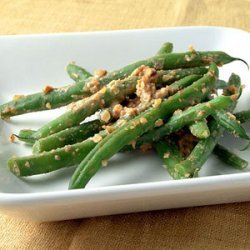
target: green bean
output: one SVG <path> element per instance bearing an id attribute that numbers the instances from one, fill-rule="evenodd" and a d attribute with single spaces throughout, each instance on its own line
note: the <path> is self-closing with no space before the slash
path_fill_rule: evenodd
<path id="1" fill-rule="evenodd" d="M 28 176 L 42 174 L 57 170 L 65 167 L 69 167 L 80 163 L 83 157 L 85 157 L 90 151 L 90 150 L 94 148 L 96 144 L 92 139 L 87 139 L 85 141 L 71 145 L 66 145 L 65 147 L 54 150 L 47 152 L 46 151 L 42 153 L 38 154 L 20 157 L 11 157 L 8 161 L 8 166 L 10 171 L 17 176 L 24 176 L 22 177 Z"/>
<path id="2" fill-rule="evenodd" d="M 0 106 L 0 114 L 1 118 L 9 118 L 9 117 L 26 113 L 49 109 L 52 109 L 67 105 L 72 102 L 83 98 L 92 94 L 90 88 L 88 87 L 89 83 L 97 80 L 100 86 L 107 84 L 113 80 L 123 79 L 128 76 L 137 68 L 142 65 L 156 68 L 157 70 L 166 69 L 186 68 L 209 65 L 212 61 L 213 62 L 219 65 L 225 64 L 237 60 L 243 61 L 242 59 L 234 58 L 223 52 L 219 51 L 208 51 L 198 52 L 175 53 L 166 54 L 139 61 L 135 63 L 128 65 L 121 69 L 112 72 L 98 79 L 90 78 L 84 81 L 80 81 L 75 84 L 53 90 L 47 93 L 43 92 L 25 96 L 16 100 L 14 100 Z"/>
<path id="3" fill-rule="evenodd" d="M 225 146 L 218 144 L 214 147 L 213 153 L 218 156 L 220 160 L 221 160 L 227 164 L 237 169 L 244 169 L 248 166 L 248 162 L 243 159 L 225 147 Z"/>
<path id="4" fill-rule="evenodd" d="M 248 140 L 250 139 L 246 132 L 244 128 L 239 122 L 233 114 L 229 112 L 227 112 L 223 110 L 218 110 L 220 111 L 217 111 L 213 114 L 212 115 L 216 121 L 228 131 L 235 136 L 243 138 Z"/>
<path id="5" fill-rule="evenodd" d="M 102 124 L 100 120 L 92 120 L 94 121 L 87 122 L 75 127 L 67 128 L 67 129 L 54 134 L 44 138 L 37 140 L 33 146 L 33 153 L 39 153 L 45 151 L 49 151 L 53 149 L 61 148 L 62 147 L 80 142 L 92 136 L 96 133 L 102 129 Z"/>
<path id="6" fill-rule="evenodd" d="M 215 64 L 211 64 L 209 71 L 206 75 L 188 87 L 165 100 L 160 107 L 152 108 L 144 112 L 135 118 L 131 120 L 111 134 L 107 136 L 97 144 L 93 150 L 85 157 L 76 170 L 71 179 L 69 187 L 71 189 L 81 188 L 84 187 L 101 166 L 106 164 L 106 161 L 130 142 L 136 139 L 149 130 L 154 128 L 155 124 L 161 119 L 167 119 L 176 108 L 183 108 L 189 104 L 191 100 L 199 102 L 205 97 L 210 89 L 214 87 L 215 83 L 215 79 L 218 75 L 218 70 Z M 205 91 L 201 92 L 204 87 Z"/>

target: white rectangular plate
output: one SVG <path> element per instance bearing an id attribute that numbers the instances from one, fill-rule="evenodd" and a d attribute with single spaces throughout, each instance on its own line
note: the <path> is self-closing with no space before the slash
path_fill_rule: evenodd
<path id="1" fill-rule="evenodd" d="M 250 201 L 250 175 L 249 168 L 243 172 L 224 165 L 213 155 L 203 167 L 199 178 L 174 181 L 162 167 L 162 162 L 157 156 L 151 153 L 137 153 L 119 154 L 112 158 L 108 167 L 101 169 L 84 190 L 67 190 L 69 178 L 73 172 L 73 168 L 65 169 L 49 174 L 20 179 L 12 175 L 7 168 L 7 159 L 13 155 L 26 155 L 31 153 L 31 148 L 19 142 L 12 144 L 8 142 L 8 137 L 11 132 L 17 133 L 22 128 L 37 128 L 60 114 L 63 110 L 55 110 L 20 116 L 6 122 L 0 121 L 0 211 L 11 216 L 42 221 L 60 220 L 93 216 L 170 208 L 242 201 Z M 109 70 L 116 69 L 131 62 L 154 55 L 163 42 L 169 41 L 173 42 L 175 51 L 186 51 L 190 43 L 198 50 L 223 50 L 233 56 L 242 58 L 250 63 L 249 45 L 250 41 L 249 33 L 235 29 L 215 27 L 181 27 L 171 28 L 85 33 L 42 35 L 4 36 L 0 37 L 0 103 L 6 102 L 15 94 L 29 93 L 40 91 L 44 85 L 49 84 L 56 86 L 66 85 L 70 81 L 64 69 L 65 65 L 72 60 L 92 71 L 101 68 Z M 249 73 L 244 65 L 238 61 L 224 66 L 221 72 L 221 78 L 228 79 L 231 72 L 239 73 L 245 84 L 249 83 Z M 249 102 L 250 92 L 248 84 L 238 106 L 239 110 L 250 108 Z M 243 145 L 241 140 L 227 136 L 223 139 L 227 145 L 239 148 Z M 249 152 L 239 152 L 243 157 L 250 160 Z"/>

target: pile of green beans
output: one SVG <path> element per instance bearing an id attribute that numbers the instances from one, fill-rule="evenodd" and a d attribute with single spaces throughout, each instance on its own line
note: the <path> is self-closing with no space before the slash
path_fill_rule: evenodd
<path id="1" fill-rule="evenodd" d="M 24 96 L 4 104 L 0 105 L 0 117 L 5 120 L 17 115 L 51 109 L 69 105 L 69 109 L 64 114 L 45 124 L 37 130 L 22 130 L 14 136 L 32 147 L 32 154 L 27 156 L 12 156 L 8 162 L 8 167 L 13 174 L 22 177 L 48 173 L 60 169 L 77 165 L 76 169 L 69 182 L 69 189 L 84 188 L 101 167 L 107 165 L 110 158 L 118 152 L 151 149 L 163 160 L 164 166 L 173 179 L 193 178 L 198 176 L 200 170 L 209 157 L 213 153 L 226 164 L 237 169 L 244 169 L 248 166 L 248 162 L 218 142 L 225 131 L 232 135 L 248 141 L 250 138 L 241 124 L 250 120 L 250 109 L 234 114 L 234 110 L 243 90 L 240 77 L 233 73 L 227 82 L 219 79 L 219 66 L 238 60 L 245 62 L 241 59 L 233 57 L 221 51 L 197 51 L 193 50 L 181 53 L 173 53 L 173 44 L 166 41 L 153 57 L 136 62 L 114 71 L 108 73 L 104 70 L 99 70 L 92 74 L 82 67 L 70 62 L 66 69 L 69 76 L 75 83 L 59 88 L 48 87 L 42 92 Z M 106 113 L 105 119 L 101 117 L 88 122 L 84 120 L 97 112 Z M 115 107 L 121 108 L 119 115 L 115 115 Z M 183 141 L 187 137 L 191 141 Z M 132 109 L 134 112 L 125 112 Z"/>

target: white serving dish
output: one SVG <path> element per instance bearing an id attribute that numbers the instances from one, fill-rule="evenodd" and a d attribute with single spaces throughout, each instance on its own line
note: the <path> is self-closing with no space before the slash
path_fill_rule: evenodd
<path id="1" fill-rule="evenodd" d="M 45 175 L 20 179 L 14 176 L 8 171 L 6 161 L 12 155 L 30 155 L 31 149 L 21 143 L 12 144 L 8 143 L 8 137 L 11 132 L 17 132 L 22 128 L 37 128 L 59 114 L 62 110 L 43 112 L 16 117 L 7 122 L 0 121 L 0 211 L 5 214 L 25 219 L 43 221 L 61 220 L 94 216 L 171 208 L 245 201 L 250 201 L 250 175 L 249 168 L 243 172 L 224 165 L 212 155 L 200 173 L 201 177 L 193 179 L 173 181 L 162 167 L 162 161 L 152 154 L 128 154 L 115 156 L 110 162 L 109 167 L 102 169 L 91 181 L 84 190 L 67 190 L 69 177 L 74 172 L 72 168 Z M 29 93 L 41 90 L 43 86 L 49 83 L 55 86 L 65 85 L 70 81 L 64 69 L 65 65 L 72 60 L 92 71 L 99 68 L 116 69 L 133 61 L 154 55 L 163 42 L 170 41 L 174 43 L 175 51 L 185 51 L 190 43 L 198 50 L 222 50 L 236 57 L 242 58 L 250 63 L 250 55 L 249 51 L 250 37 L 249 33 L 241 30 L 217 27 L 180 27 L 176 28 L 168 28 L 84 33 L 8 36 L 0 36 L 0 104 L 8 101 L 14 94 Z M 227 79 L 231 72 L 239 73 L 245 84 L 249 83 L 249 72 L 241 62 L 235 62 L 223 67 L 221 77 Z M 249 108 L 250 89 L 247 84 L 237 109 Z M 227 145 L 239 147 L 244 144 L 239 140 L 228 137 L 224 139 Z M 243 157 L 250 160 L 249 152 L 240 152 Z"/>

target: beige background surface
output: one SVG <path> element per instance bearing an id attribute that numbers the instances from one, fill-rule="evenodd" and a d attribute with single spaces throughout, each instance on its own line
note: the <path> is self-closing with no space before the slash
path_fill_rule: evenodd
<path id="1" fill-rule="evenodd" d="M 39 224 L 21 221 L 13 218 L 8 218 L 0 214 L 0 249 L 138 249 L 250 249 L 250 203 L 221 205 L 197 208 L 191 208 L 112 216 L 61 222 Z M 156 27 L 184 26 L 191 25 L 214 25 L 240 28 L 250 31 L 250 1 L 246 0 L 175 0 L 161 0 L 157 1 L 141 0 L 74 0 L 70 1 L 62 0 L 11 0 L 0 0 L 0 34 L 21 34 L 105 30 Z"/>

